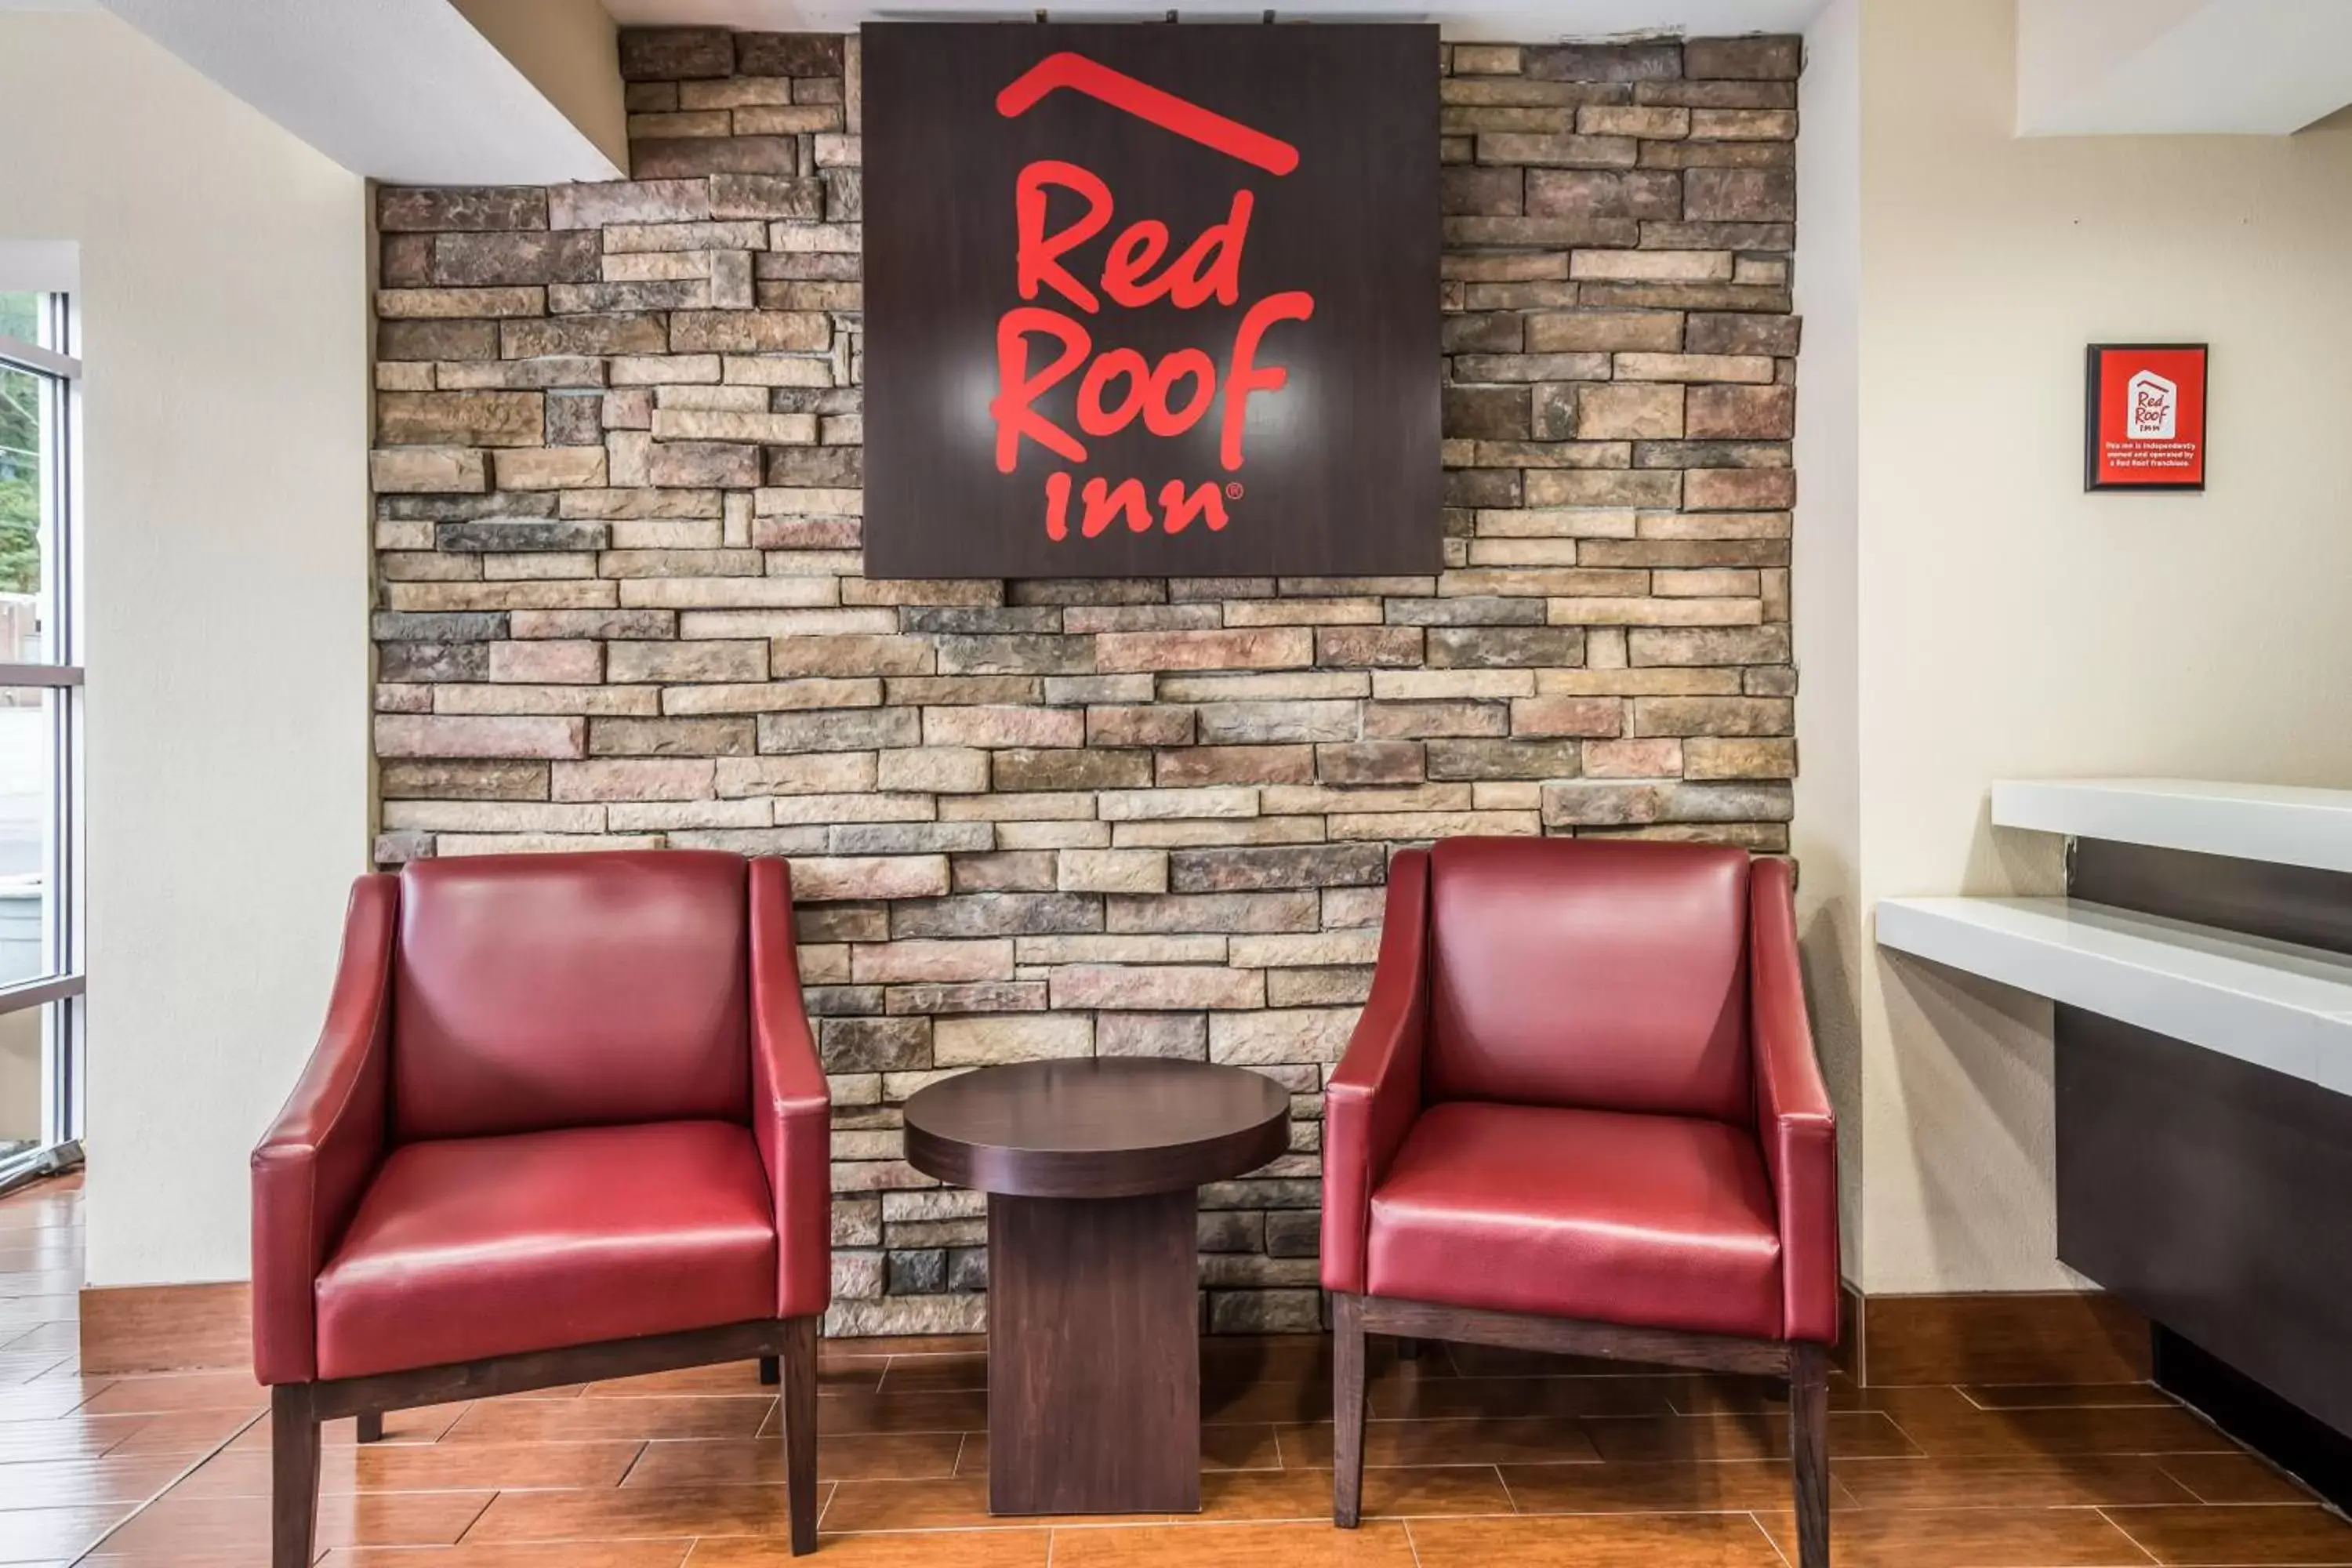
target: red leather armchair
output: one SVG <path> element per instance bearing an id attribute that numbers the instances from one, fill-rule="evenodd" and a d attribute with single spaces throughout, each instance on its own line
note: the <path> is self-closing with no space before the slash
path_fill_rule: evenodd
<path id="1" fill-rule="evenodd" d="M 1791 1385 L 1797 1508 L 1804 1568 L 1827 1564 L 1826 1356 L 1840 1321 L 1834 1129 L 1801 991 L 1789 866 L 1722 847 L 1598 840 L 1463 838 L 1394 858 L 1371 998 L 1326 1092 L 1322 1272 L 1337 1326 L 1335 1521 L 1354 1525 L 1360 1494 L 1365 1337 L 1367 1331 L 1788 1376 Z"/>
<path id="2" fill-rule="evenodd" d="M 324 1032 L 287 1106 L 252 1158 L 256 1373 L 273 1389 L 274 1568 L 310 1563 L 321 1420 L 357 1415 L 363 1438 L 379 1436 L 384 1410 L 724 1361 L 760 1358 L 763 1379 L 782 1382 L 792 1551 L 814 1548 L 817 1322 L 830 1298 L 829 1097 L 802 1005 L 786 863 L 710 852 L 667 851 L 429 860 L 355 884 Z"/>

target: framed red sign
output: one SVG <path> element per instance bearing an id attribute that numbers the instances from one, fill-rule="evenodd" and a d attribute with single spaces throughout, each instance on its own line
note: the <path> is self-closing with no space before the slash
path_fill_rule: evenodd
<path id="1" fill-rule="evenodd" d="M 2084 487 L 2088 490 L 2200 490 L 2205 488 L 2208 345 L 2201 344 L 2093 344 L 2087 349 Z"/>
<path id="2" fill-rule="evenodd" d="M 882 577 L 1427 574 L 1443 559 L 1436 28 L 1419 25 L 898 23 L 862 28 L 866 569 Z"/>

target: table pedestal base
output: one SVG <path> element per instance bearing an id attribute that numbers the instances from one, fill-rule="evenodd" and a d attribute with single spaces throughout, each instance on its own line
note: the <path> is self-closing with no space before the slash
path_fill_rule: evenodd
<path id="1" fill-rule="evenodd" d="M 1200 1504 L 1197 1194 L 1189 1190 L 1125 1198 L 1057 1199 L 989 1196 L 989 1435 L 991 1513 L 1002 1515 L 1198 1511 Z"/>

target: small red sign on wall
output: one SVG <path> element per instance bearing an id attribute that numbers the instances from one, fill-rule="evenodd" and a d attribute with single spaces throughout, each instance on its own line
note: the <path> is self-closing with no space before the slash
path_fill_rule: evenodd
<path id="1" fill-rule="evenodd" d="M 2202 490 L 2205 481 L 2208 347 L 2201 344 L 2095 344 L 2089 346 L 2086 374 L 2085 489 Z"/>

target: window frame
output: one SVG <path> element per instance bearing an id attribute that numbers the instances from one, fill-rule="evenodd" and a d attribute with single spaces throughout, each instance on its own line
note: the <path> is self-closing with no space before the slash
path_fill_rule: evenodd
<path id="1" fill-rule="evenodd" d="M 51 503 L 45 510 L 42 595 L 47 663 L 0 663 L 0 686 L 50 690 L 50 845 L 45 869 L 51 893 L 45 910 L 46 934 L 55 956 L 51 973 L 0 987 L 0 1015 L 53 1005 L 46 1045 L 42 1142 L 37 1155 L 73 1142 L 79 1136 L 86 978 L 82 966 L 82 700 L 85 677 L 78 615 L 80 458 L 79 437 L 83 375 L 75 297 L 70 292 L 39 289 L 44 304 L 35 342 L 0 334 L 0 365 L 29 373 L 49 383 L 56 423 L 42 479 Z"/>

